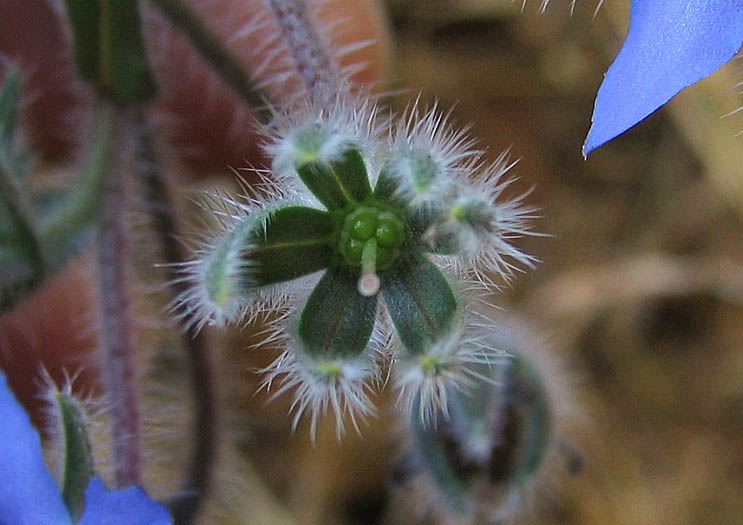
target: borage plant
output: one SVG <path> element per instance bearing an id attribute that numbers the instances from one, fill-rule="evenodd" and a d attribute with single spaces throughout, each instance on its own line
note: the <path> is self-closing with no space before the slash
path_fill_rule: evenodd
<path id="1" fill-rule="evenodd" d="M 122 488 L 142 484 L 135 354 L 127 276 L 131 273 L 124 203 L 129 179 L 137 176 L 155 205 L 151 211 L 168 269 L 179 268 L 182 274 L 172 280 L 195 397 L 193 452 L 181 493 L 169 503 L 175 523 L 191 523 L 209 491 L 217 448 L 215 406 L 205 340 L 195 331 L 207 324 L 236 322 L 269 312 L 279 312 L 266 340 L 283 342 L 286 351 L 265 370 L 264 387 L 280 382 L 276 395 L 293 390 L 296 427 L 303 413 L 310 412 L 313 435 L 320 415 L 333 410 L 340 434 L 345 415 L 355 424 L 374 412 L 369 389 L 382 378 L 386 358 L 393 364 L 403 414 L 420 433 L 445 431 L 456 418 L 464 393 L 496 392 L 485 399 L 489 416 L 500 417 L 502 391 L 490 388 L 510 362 L 492 334 L 493 321 L 472 315 L 470 296 L 491 289 L 517 269 L 532 266 L 534 259 L 509 244 L 526 233 L 535 210 L 523 204 L 525 195 L 513 195 L 504 176 L 512 166 L 505 153 L 489 164 L 465 131 L 457 131 L 437 108 L 422 112 L 416 103 L 401 120 L 388 119 L 367 95 L 351 95 L 350 75 L 341 71 L 306 13 L 304 1 L 273 0 L 265 16 L 281 30 L 271 42 L 285 47 L 301 91 L 269 102 L 253 77 L 187 5 L 175 0 L 152 0 L 154 5 L 246 104 L 264 125 L 265 149 L 273 161 L 270 171 L 245 199 L 215 196 L 213 212 L 223 229 L 201 246 L 195 259 L 185 263 L 172 240 L 179 230 L 149 124 L 148 104 L 162 78 L 150 73 L 139 23 L 138 1 L 122 2 L 105 2 L 92 11 L 71 0 L 65 4 L 81 77 L 89 81 L 96 97 L 96 128 L 82 185 L 56 197 L 49 211 L 44 205 L 48 199 L 11 199 L 17 192 L 3 191 L 12 235 L 1 236 L 23 249 L 7 250 L 23 289 L 32 289 L 76 252 L 91 228 L 98 232 L 101 311 L 100 362 L 110 400 L 115 486 L 140 496 L 139 489 Z M 89 457 L 69 456 L 69 464 L 85 474 L 71 485 L 70 506 L 55 505 L 55 513 L 85 522 L 111 495 L 96 480 Z M 0 95 L 0 156 L 12 177 L 24 173 L 23 155 L 15 155 L 13 134 L 19 77 L 10 74 Z M 32 463 L 13 466 L 18 474 L 10 489 L 23 488 L 27 470 L 44 471 L 42 490 L 61 497 L 35 455 Z M 10 427 L 0 444 L 11 444 L 15 433 L 28 434 L 34 452 L 40 447 L 24 418 L 16 431 Z M 33 514 L 30 508 L 13 506 L 10 521 Z M 146 500 L 145 511 L 166 517 L 167 510 Z M 23 188 L 22 178 L 3 177 L 9 188 Z"/>
<path id="2" fill-rule="evenodd" d="M 281 377 L 281 385 L 275 396 L 294 388 L 295 427 L 303 413 L 309 410 L 313 435 L 319 415 L 333 409 L 341 433 L 344 413 L 354 422 L 374 412 L 367 390 L 381 375 L 380 357 L 393 339 L 400 403 L 406 411 L 417 411 L 421 421 L 428 424 L 439 409 L 446 409 L 449 389 L 491 378 L 481 368 L 494 365 L 502 353 L 488 343 L 486 330 L 469 316 L 464 295 L 494 286 L 493 272 L 507 278 L 519 266 L 531 266 L 535 259 L 510 245 L 512 239 L 526 234 L 535 209 L 522 205 L 523 195 L 504 200 L 503 193 L 512 180 L 503 180 L 511 165 L 505 152 L 492 165 L 485 162 L 466 132 L 454 130 L 437 108 L 422 113 L 416 103 L 399 122 L 390 123 L 368 99 L 339 95 L 324 104 L 311 103 L 266 127 L 266 150 L 272 158 L 272 168 L 262 184 L 264 198 L 236 199 L 214 196 L 221 205 L 222 232 L 199 247 L 199 257 L 183 266 L 192 287 L 176 301 L 184 315 L 199 324 L 233 322 L 281 307 L 285 313 L 274 324 L 269 340 L 283 339 L 286 351 L 265 370 L 264 387 Z M 319 281 L 310 276 L 323 270 Z"/>

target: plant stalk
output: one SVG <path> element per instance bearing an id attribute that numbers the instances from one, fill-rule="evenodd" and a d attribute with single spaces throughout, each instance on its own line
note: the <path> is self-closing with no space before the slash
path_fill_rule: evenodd
<path id="1" fill-rule="evenodd" d="M 317 30 L 303 0 L 268 0 L 280 27 L 286 43 L 289 47 L 296 63 L 298 72 L 306 90 L 309 98 L 312 102 L 321 105 L 338 92 L 341 87 L 339 68 L 336 61 L 328 51 L 327 45 Z"/>
<path id="2" fill-rule="evenodd" d="M 181 319 L 179 327 L 190 370 L 190 377 L 195 404 L 194 433 L 195 439 L 182 495 L 170 504 L 170 508 L 175 523 L 180 525 L 193 523 L 207 494 L 212 477 L 213 466 L 216 460 L 217 428 L 216 397 L 206 335 L 187 319 Z M 156 156 L 148 123 L 143 112 L 138 110 L 136 117 L 136 134 L 137 162 L 139 175 L 144 184 L 155 228 L 166 263 L 167 279 L 172 297 L 176 297 L 185 292 L 188 285 L 180 279 L 177 270 L 178 265 L 186 260 L 185 254 L 177 239 L 180 233 L 169 186 Z"/>
<path id="3" fill-rule="evenodd" d="M 134 352 L 128 269 L 129 265 L 126 217 L 126 175 L 123 149 L 111 156 L 107 168 L 109 174 L 105 179 L 103 202 L 97 234 L 100 299 L 101 329 L 99 341 L 104 378 L 112 404 L 112 441 L 116 483 L 121 487 L 140 483 L 141 473 L 141 455 L 139 439 L 139 419 L 133 358 Z M 130 124 L 131 112 L 123 110 L 113 102 L 109 102 L 117 115 L 117 127 L 110 137 L 115 141 Z"/>
<path id="4" fill-rule="evenodd" d="M 239 61 L 210 29 L 202 22 L 197 14 L 182 0 L 150 0 L 170 21 L 177 28 L 184 33 L 194 47 L 223 79 L 247 104 L 257 118 L 262 122 L 267 122 L 272 116 L 268 106 L 268 99 L 251 76 L 244 70 Z"/>

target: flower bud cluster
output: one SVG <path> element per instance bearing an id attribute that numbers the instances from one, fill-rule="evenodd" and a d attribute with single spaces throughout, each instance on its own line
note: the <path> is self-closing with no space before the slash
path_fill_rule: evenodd
<path id="1" fill-rule="evenodd" d="M 544 339 L 525 323 L 515 318 L 482 316 L 474 323 L 484 330 L 484 340 L 508 353 L 508 357 L 496 363 L 476 363 L 475 373 L 480 374 L 469 388 L 450 391 L 430 421 L 415 417 L 411 423 L 408 463 L 420 466 L 415 472 L 401 464 L 401 476 L 417 481 L 417 499 L 427 502 L 428 509 L 446 518 L 456 517 L 456 523 L 480 523 L 483 517 L 496 523 L 520 523 L 526 521 L 525 513 L 536 505 L 546 482 L 566 471 L 575 475 L 583 465 L 580 453 L 567 441 L 577 421 L 574 407 L 577 400 L 569 378 L 547 349 Z"/>
<path id="2" fill-rule="evenodd" d="M 368 390 L 379 380 L 384 359 L 391 357 L 401 406 L 427 423 L 446 405 L 449 392 L 483 379 L 482 367 L 494 366 L 503 356 L 472 323 L 460 283 L 471 279 L 485 289 L 518 268 L 531 266 L 535 260 L 510 244 L 515 238 L 529 234 L 528 223 L 535 210 L 522 204 L 525 195 L 509 200 L 504 198 L 505 174 L 511 166 L 505 152 L 491 165 L 465 131 L 456 131 L 437 107 L 422 113 L 417 103 L 397 122 L 385 117 L 367 98 L 352 99 L 339 95 L 321 107 L 310 105 L 277 118 L 265 130 L 265 150 L 271 158 L 270 186 L 277 195 L 245 204 L 229 198 L 220 213 L 222 232 L 202 244 L 193 260 L 183 267 L 183 278 L 191 282 L 190 291 L 178 298 L 177 309 L 199 326 L 238 321 L 248 313 L 283 304 L 284 315 L 273 326 L 272 340 L 282 339 L 286 350 L 265 372 L 264 387 L 280 382 L 276 395 L 293 391 L 296 426 L 302 413 L 310 411 L 313 433 L 319 415 L 332 409 L 340 432 L 346 415 L 354 422 L 374 413 Z"/>

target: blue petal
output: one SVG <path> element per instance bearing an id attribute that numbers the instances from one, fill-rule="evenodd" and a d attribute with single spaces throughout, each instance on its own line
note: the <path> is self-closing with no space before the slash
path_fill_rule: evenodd
<path id="1" fill-rule="evenodd" d="M 708 75 L 732 57 L 740 47 L 743 39 L 743 0 L 632 0 L 629 32 L 623 47 L 610 67 L 600 88 L 595 102 L 592 125 L 583 148 L 584 155 L 630 128 L 656 110 L 682 89 Z"/>
<path id="2" fill-rule="evenodd" d="M 70 524 L 70 518 L 61 495 L 59 488 L 47 469 L 42 456 L 41 445 L 38 433 L 32 426 L 29 417 L 9 389 L 5 375 L 0 370 L 0 523 L 20 525 L 41 525 Z"/>
<path id="3" fill-rule="evenodd" d="M 101 481 L 96 478 L 92 478 L 85 492 L 86 506 L 78 525 L 171 525 L 172 521 L 166 508 L 158 503 L 153 502 L 141 488 L 134 486 L 123 489 L 108 491 Z"/>

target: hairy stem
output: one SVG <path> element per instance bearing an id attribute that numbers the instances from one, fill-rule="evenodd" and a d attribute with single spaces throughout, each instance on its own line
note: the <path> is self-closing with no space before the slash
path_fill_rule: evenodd
<path id="1" fill-rule="evenodd" d="M 269 0 L 285 40 L 291 51 L 297 66 L 298 71 L 308 95 L 313 102 L 321 104 L 340 89 L 340 74 L 338 66 L 334 58 L 330 55 L 326 44 L 314 24 L 303 0 Z"/>
<path id="2" fill-rule="evenodd" d="M 123 155 L 118 151 L 112 158 L 108 166 L 109 175 L 104 186 L 103 204 L 97 233 L 101 323 L 100 342 L 101 360 L 108 393 L 112 403 L 112 430 L 113 452 L 116 482 L 119 487 L 140 483 L 141 457 L 139 438 L 139 420 L 133 359 L 134 351 L 132 329 L 131 308 L 128 285 L 128 245 L 126 221 L 126 175 Z M 130 116 L 128 111 L 121 119 L 129 122 Z M 122 121 L 118 128 L 119 133 L 124 129 Z M 123 113 L 122 109 L 115 107 L 116 112 Z"/>
<path id="3" fill-rule="evenodd" d="M 257 86 L 257 82 L 244 70 L 239 61 L 222 43 L 219 39 L 182 0 L 149 0 L 165 14 L 172 24 L 184 33 L 194 47 L 224 80 L 247 104 L 260 121 L 267 122 L 270 118 L 271 114 L 267 105 L 268 99 Z"/>
<path id="4" fill-rule="evenodd" d="M 183 494 L 169 506 L 176 524 L 189 524 L 193 522 L 209 488 L 216 454 L 217 428 L 216 399 L 206 336 L 195 328 L 196 324 L 187 319 L 181 319 L 181 332 L 190 370 L 190 376 L 195 402 L 194 432 L 195 442 L 183 490 Z M 176 265 L 187 260 L 178 241 L 179 230 L 168 185 L 158 163 L 146 117 L 141 111 L 136 116 L 138 170 L 147 192 L 146 197 L 151 206 L 150 210 L 165 259 L 172 296 L 176 297 L 185 292 L 188 285 L 179 278 Z"/>

